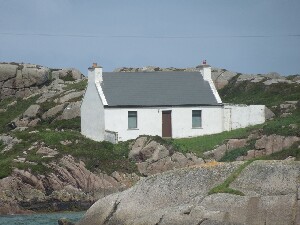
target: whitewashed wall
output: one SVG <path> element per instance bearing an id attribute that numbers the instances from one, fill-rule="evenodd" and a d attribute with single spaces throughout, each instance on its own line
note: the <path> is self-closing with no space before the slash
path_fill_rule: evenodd
<path id="1" fill-rule="evenodd" d="M 230 130 L 247 127 L 252 125 L 261 124 L 265 122 L 265 106 L 263 105 L 252 105 L 246 106 L 248 105 L 225 105 L 224 108 L 224 130 Z"/>
<path id="2" fill-rule="evenodd" d="M 218 133 L 223 131 L 223 110 L 221 106 L 216 106 L 212 107 L 180 107 L 140 108 L 105 108 L 105 129 L 118 132 L 118 140 L 123 141 L 131 139 L 134 139 L 140 135 L 162 135 L 162 110 L 171 110 L 172 112 L 171 116 L 172 120 L 172 137 L 175 138 L 199 136 L 201 135 L 208 134 Z M 202 110 L 202 128 L 192 128 L 192 110 Z M 138 128 L 136 129 L 128 129 L 128 111 L 137 111 L 137 120 Z"/>
<path id="3" fill-rule="evenodd" d="M 93 140 L 98 141 L 103 141 L 104 139 L 105 131 L 104 112 L 104 108 L 96 87 L 95 83 L 90 83 L 88 86 L 85 94 L 83 100 L 81 107 L 81 133 L 85 136 Z"/>

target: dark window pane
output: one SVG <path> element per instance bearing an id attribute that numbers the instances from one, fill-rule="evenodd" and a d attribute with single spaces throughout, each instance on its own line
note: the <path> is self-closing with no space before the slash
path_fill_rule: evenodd
<path id="1" fill-rule="evenodd" d="M 128 111 L 128 129 L 130 129 L 137 128 L 137 111 Z"/>
<path id="2" fill-rule="evenodd" d="M 201 110 L 192 110 L 192 126 L 193 128 L 200 127 L 202 126 L 201 115 Z"/>

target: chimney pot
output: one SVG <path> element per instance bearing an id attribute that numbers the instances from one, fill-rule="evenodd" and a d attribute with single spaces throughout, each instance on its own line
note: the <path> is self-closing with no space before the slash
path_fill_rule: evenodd
<path id="1" fill-rule="evenodd" d="M 92 67 L 95 68 L 97 67 L 97 63 L 93 63 Z"/>

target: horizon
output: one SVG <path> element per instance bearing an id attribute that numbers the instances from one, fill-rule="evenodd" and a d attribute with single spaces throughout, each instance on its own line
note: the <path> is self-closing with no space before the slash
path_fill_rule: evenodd
<path id="1" fill-rule="evenodd" d="M 287 5 L 284 0 L 259 0 L 247 1 L 229 0 L 225 2 L 220 0 L 213 1 L 205 0 L 198 1 L 194 0 L 185 1 L 179 0 L 155 0 L 151 1 L 129 0 L 125 2 L 119 0 L 103 1 L 90 0 L 88 3 L 77 0 L 14 0 L 7 1 L 0 0 L 1 4 L 0 12 L 2 16 L 0 23 L 0 62 L 19 62 L 37 64 L 51 68 L 76 68 L 86 75 L 87 69 L 94 61 L 103 67 L 103 71 L 108 72 L 121 67 L 136 67 L 155 66 L 163 68 L 172 67 L 181 68 L 194 67 L 200 64 L 205 58 L 212 67 L 223 68 L 230 71 L 248 74 L 266 74 L 272 72 L 276 72 L 282 75 L 289 75 L 300 74 L 300 13 L 300 2 L 296 0 L 290 0 Z"/>

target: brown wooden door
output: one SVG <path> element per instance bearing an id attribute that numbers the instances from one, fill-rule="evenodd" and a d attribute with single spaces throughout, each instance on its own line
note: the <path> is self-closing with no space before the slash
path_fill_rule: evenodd
<path id="1" fill-rule="evenodd" d="M 172 137 L 172 132 L 171 115 L 171 111 L 162 111 L 162 137 Z"/>

